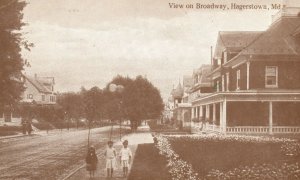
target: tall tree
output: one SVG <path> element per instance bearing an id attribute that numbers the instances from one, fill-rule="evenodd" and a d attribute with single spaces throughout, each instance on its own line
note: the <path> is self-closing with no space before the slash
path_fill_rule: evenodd
<path id="1" fill-rule="evenodd" d="M 104 90 L 104 104 L 105 102 L 104 111 L 105 117 L 114 121 L 117 120 L 121 120 L 119 119 L 125 118 L 125 110 L 123 107 L 123 91 L 121 92 L 111 92 L 109 88 L 110 84 L 120 85 L 124 87 L 124 88 L 129 86 L 132 82 L 133 84 L 133 79 L 129 78 L 130 77 L 125 77 L 118 75 L 117 76 L 113 78 L 113 79 L 107 86 Z"/>
<path id="2" fill-rule="evenodd" d="M 84 113 L 83 102 L 83 98 L 81 93 L 78 93 L 68 92 L 66 93 L 65 93 L 58 95 L 57 102 L 62 108 L 63 111 L 67 117 L 67 118 L 74 119 L 77 121 L 81 118 L 83 117 Z"/>
<path id="3" fill-rule="evenodd" d="M 160 116 L 163 110 L 163 101 L 160 94 L 159 90 L 155 87 L 154 88 L 153 84 L 146 79 L 141 76 L 138 76 L 134 81 L 134 82 L 127 87 L 125 88 L 123 98 L 124 99 L 123 106 L 124 107 L 126 112 L 126 116 L 130 119 L 131 123 L 131 127 L 135 130 L 140 124 L 142 119 L 143 120 L 157 118 Z"/>
<path id="4" fill-rule="evenodd" d="M 89 122 L 100 120 L 102 117 L 102 113 L 103 103 L 102 98 L 103 100 L 102 90 L 97 87 L 94 87 L 89 90 L 86 90 L 82 91 L 83 98 L 84 110 L 85 116 Z"/>
<path id="5" fill-rule="evenodd" d="M 136 79 L 131 79 L 127 77 L 118 76 L 116 80 L 115 78 L 111 83 L 119 84 L 124 86 L 124 91 L 117 97 L 110 99 L 110 103 L 116 102 L 115 106 L 111 106 L 112 111 L 118 112 L 118 102 L 120 102 L 120 109 L 123 118 L 129 119 L 131 123 L 131 127 L 134 131 L 140 124 L 141 120 L 157 118 L 160 116 L 164 108 L 162 99 L 159 90 L 150 82 L 145 78 L 141 76 L 136 77 Z M 116 98 L 119 100 L 115 101 Z"/>
<path id="6" fill-rule="evenodd" d="M 24 24 L 22 21 L 23 16 L 22 11 L 26 4 L 24 1 L 12 0 L 1 0 L 0 3 L 0 108 L 3 108 L 5 106 L 11 106 L 15 104 L 20 100 L 21 93 L 24 89 L 23 84 L 20 80 L 21 76 L 21 72 L 25 63 L 22 59 L 21 54 L 21 48 L 22 46 L 29 50 L 29 47 L 33 45 L 22 39 L 22 35 L 20 32 L 21 28 Z"/>

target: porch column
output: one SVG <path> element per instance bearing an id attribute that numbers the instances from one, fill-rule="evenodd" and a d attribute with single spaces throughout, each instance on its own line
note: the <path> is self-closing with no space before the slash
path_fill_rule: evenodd
<path id="1" fill-rule="evenodd" d="M 213 132 L 215 128 L 216 116 L 216 105 L 214 102 L 213 107 Z"/>
<path id="2" fill-rule="evenodd" d="M 271 100 L 269 103 L 269 134 L 270 134 L 274 133 L 272 132 L 273 124 L 273 104 Z"/>
<path id="3" fill-rule="evenodd" d="M 209 125 L 210 113 L 210 105 L 206 105 L 206 113 L 205 126 L 205 130 L 208 123 Z M 206 122 L 206 120 L 207 120 L 207 121 Z"/>
<path id="4" fill-rule="evenodd" d="M 208 105 L 206 105 L 206 118 L 209 119 L 210 117 L 209 118 L 210 112 L 210 106 Z"/>
<path id="5" fill-rule="evenodd" d="M 200 109 L 200 117 L 203 117 L 203 108 L 201 104 Z"/>
<path id="6" fill-rule="evenodd" d="M 194 107 L 192 107 L 191 112 L 191 117 L 193 120 L 194 116 Z"/>
<path id="7" fill-rule="evenodd" d="M 219 127 L 221 133 L 223 130 L 223 102 L 220 102 L 220 116 L 219 120 L 220 128 Z"/>
<path id="8" fill-rule="evenodd" d="M 195 117 L 198 118 L 198 106 L 196 106 L 195 109 Z"/>
<path id="9" fill-rule="evenodd" d="M 223 120 L 222 124 L 222 128 L 224 133 L 226 133 L 227 119 L 227 104 L 226 100 L 224 100 L 222 108 L 223 108 L 222 113 L 222 122 Z"/>
<path id="10" fill-rule="evenodd" d="M 247 66 L 247 89 L 248 91 L 250 87 L 249 86 L 250 81 L 249 83 L 250 77 L 250 63 L 248 60 L 246 64 Z"/>

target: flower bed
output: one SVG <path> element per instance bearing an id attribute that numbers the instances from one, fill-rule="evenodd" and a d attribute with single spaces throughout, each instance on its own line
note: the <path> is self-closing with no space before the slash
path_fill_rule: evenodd
<path id="1" fill-rule="evenodd" d="M 159 153 L 167 157 L 168 165 L 170 174 L 171 174 L 173 180 L 196 180 L 197 178 L 197 173 L 194 172 L 191 165 L 180 159 L 178 155 L 173 151 L 170 144 L 166 138 L 162 136 L 157 136 L 158 142 L 156 145 L 160 152 Z"/>
<path id="2" fill-rule="evenodd" d="M 157 146 L 160 150 L 168 159 L 170 171 L 173 179 L 300 179 L 300 168 L 298 163 L 300 159 L 300 145 L 297 141 L 285 138 L 264 137 L 252 136 L 228 135 L 229 136 L 215 135 L 189 135 L 179 136 L 174 135 L 170 136 L 158 136 L 158 142 Z"/>

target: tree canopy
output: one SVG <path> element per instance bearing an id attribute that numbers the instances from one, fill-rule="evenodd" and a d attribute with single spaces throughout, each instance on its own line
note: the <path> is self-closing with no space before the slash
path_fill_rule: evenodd
<path id="1" fill-rule="evenodd" d="M 65 118 L 71 118 L 77 120 L 84 117 L 89 122 L 100 122 L 104 120 L 111 120 L 118 124 L 120 120 L 130 120 L 132 129 L 136 129 L 142 120 L 153 119 L 160 116 L 164 108 L 162 99 L 159 90 L 149 81 L 141 76 L 132 79 L 128 77 L 117 76 L 108 83 L 106 87 L 103 89 L 96 87 L 89 89 L 82 88 L 80 92 L 75 93 L 69 92 L 58 95 L 57 103 L 60 108 L 57 109 L 59 114 L 64 113 Z M 111 84 L 119 85 L 123 86 L 122 91 L 111 92 L 109 88 Z"/>
<path id="2" fill-rule="evenodd" d="M 22 21 L 23 16 L 22 11 L 26 4 L 24 1 L 10 0 L 1 0 L 0 3 L 0 108 L 3 108 L 3 106 L 11 106 L 17 103 L 20 99 L 20 97 L 24 89 L 22 82 L 20 80 L 22 70 L 25 63 L 21 56 L 21 47 L 25 47 L 27 49 L 33 45 L 22 39 L 22 35 L 20 32 L 21 28 L 24 24 Z"/>
<path id="3" fill-rule="evenodd" d="M 158 89 L 150 82 L 145 78 L 141 76 L 137 76 L 134 80 L 127 77 L 117 76 L 111 83 L 119 84 L 124 86 L 124 90 L 119 97 L 116 97 L 119 101 L 120 104 L 121 118 L 128 119 L 130 120 L 132 129 L 136 129 L 139 124 L 140 126 L 141 120 L 151 119 L 156 118 L 160 116 L 162 112 L 164 107 L 162 98 Z M 118 111 L 117 106 L 119 105 L 115 105 L 115 111 Z"/>

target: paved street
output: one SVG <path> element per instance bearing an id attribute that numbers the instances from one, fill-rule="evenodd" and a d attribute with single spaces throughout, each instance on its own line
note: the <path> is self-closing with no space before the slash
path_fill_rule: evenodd
<path id="1" fill-rule="evenodd" d="M 5 139 L 0 139 L 0 179 L 59 179 L 66 176 L 75 169 L 83 165 L 86 154 L 88 130 L 73 130 L 69 132 L 65 130 L 65 131 L 47 134 L 43 134 Z M 91 133 L 91 144 L 95 145 L 97 148 L 104 147 L 109 137 L 110 127 L 104 127 L 102 128 L 93 129 Z M 120 130 L 116 129 L 113 134 L 117 139 L 119 131 Z"/>

